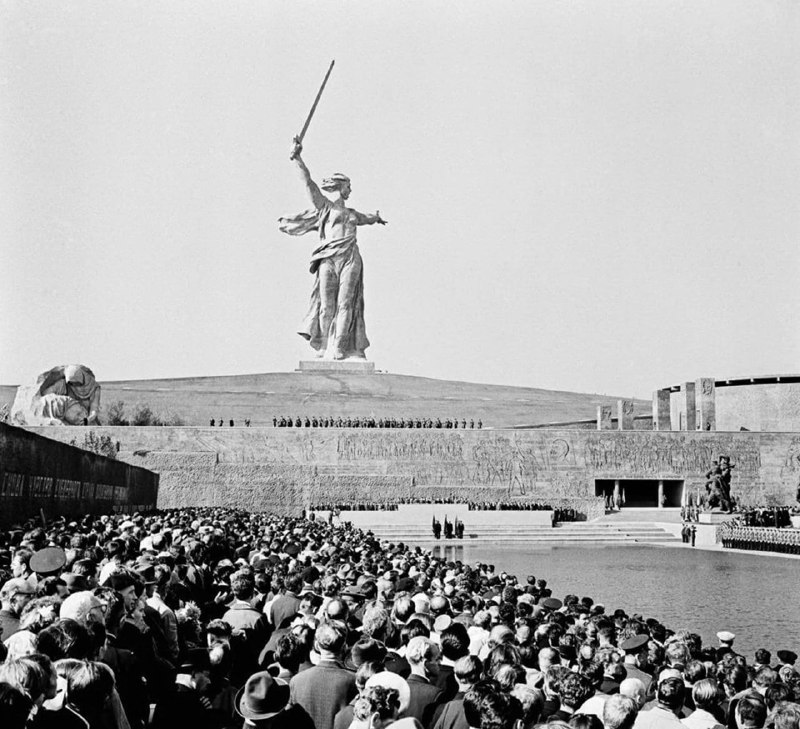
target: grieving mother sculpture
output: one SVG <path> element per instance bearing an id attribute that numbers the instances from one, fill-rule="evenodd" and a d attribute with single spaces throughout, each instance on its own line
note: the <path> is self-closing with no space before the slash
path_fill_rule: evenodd
<path id="1" fill-rule="evenodd" d="M 61 365 L 39 375 L 33 384 L 23 385 L 18 388 L 11 412 L 11 419 L 15 424 L 36 426 L 43 425 L 86 425 L 99 424 L 99 413 L 101 389 L 91 369 L 83 365 Z"/>
<path id="2" fill-rule="evenodd" d="M 352 190 L 349 177 L 339 173 L 323 180 L 319 187 L 312 179 L 310 173 L 301 157 L 302 145 L 296 138 L 290 157 L 298 167 L 313 208 L 296 216 L 279 219 L 281 231 L 290 235 L 301 235 L 313 231 L 319 231 L 320 242 L 311 255 L 310 272 L 315 276 L 309 308 L 298 333 L 309 341 L 317 356 L 337 360 L 352 358 L 365 359 L 364 351 L 369 345 L 364 322 L 363 266 L 356 240 L 356 229 L 358 225 L 386 224 L 378 212 L 371 214 L 361 213 L 345 205 Z M 332 194 L 327 198 L 321 190 Z"/>

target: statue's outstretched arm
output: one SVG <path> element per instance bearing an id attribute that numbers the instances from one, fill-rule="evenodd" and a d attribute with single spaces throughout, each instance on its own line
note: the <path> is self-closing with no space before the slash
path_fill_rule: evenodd
<path id="1" fill-rule="evenodd" d="M 295 140 L 290 157 L 296 164 L 299 170 L 310 199 L 315 208 L 320 209 L 326 204 L 327 200 L 318 186 L 311 177 L 310 172 L 301 157 L 302 148 L 302 144 Z"/>
<path id="2" fill-rule="evenodd" d="M 385 225 L 389 222 L 381 218 L 379 210 L 374 214 L 362 213 L 354 210 L 356 218 L 357 225 L 366 225 L 377 224 Z"/>

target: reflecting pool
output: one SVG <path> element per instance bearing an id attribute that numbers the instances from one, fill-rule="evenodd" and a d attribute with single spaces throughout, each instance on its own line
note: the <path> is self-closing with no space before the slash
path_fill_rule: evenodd
<path id="1" fill-rule="evenodd" d="M 738 635 L 733 647 L 752 661 L 753 652 L 760 646 L 772 651 L 788 648 L 800 653 L 800 578 L 800 560 L 734 553 L 663 547 L 606 545 L 490 546 L 448 544 L 436 546 L 435 553 L 448 559 L 494 564 L 498 572 L 506 570 L 524 581 L 528 575 L 546 579 L 555 597 L 562 598 L 567 594 L 590 597 L 604 605 L 609 613 L 618 608 L 656 618 L 672 629 L 691 629 L 702 636 L 704 645 L 717 645 L 716 631 L 729 630 Z"/>

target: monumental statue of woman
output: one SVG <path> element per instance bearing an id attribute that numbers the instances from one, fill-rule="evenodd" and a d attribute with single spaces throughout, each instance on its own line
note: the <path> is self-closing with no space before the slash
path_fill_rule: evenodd
<path id="1" fill-rule="evenodd" d="M 357 225 L 386 224 L 378 211 L 374 214 L 360 213 L 346 204 L 351 192 L 350 178 L 340 173 L 334 174 L 317 186 L 302 158 L 302 144 L 295 140 L 290 157 L 298 168 L 313 208 L 293 217 L 279 219 L 280 229 L 290 235 L 302 235 L 315 230 L 319 235 L 319 245 L 312 251 L 310 269 L 314 277 L 309 309 L 298 333 L 308 340 L 318 357 L 339 360 L 351 358 L 365 359 L 365 349 L 369 346 L 364 319 L 363 266 L 356 239 Z"/>

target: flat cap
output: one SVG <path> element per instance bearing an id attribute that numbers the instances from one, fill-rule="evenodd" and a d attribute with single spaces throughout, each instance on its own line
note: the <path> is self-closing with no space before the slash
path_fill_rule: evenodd
<path id="1" fill-rule="evenodd" d="M 647 644 L 649 639 L 646 635 L 635 635 L 622 642 L 619 646 L 620 649 L 626 652 L 631 652 L 636 650 Z"/>
<path id="2" fill-rule="evenodd" d="M 66 556 L 64 550 L 60 547 L 46 547 L 39 550 L 33 554 L 30 560 L 30 569 L 39 574 L 44 575 L 56 572 L 66 564 Z"/>
<path id="3" fill-rule="evenodd" d="M 561 600 L 552 597 L 548 597 L 540 602 L 543 607 L 552 610 L 557 610 L 561 608 L 563 604 Z"/>

